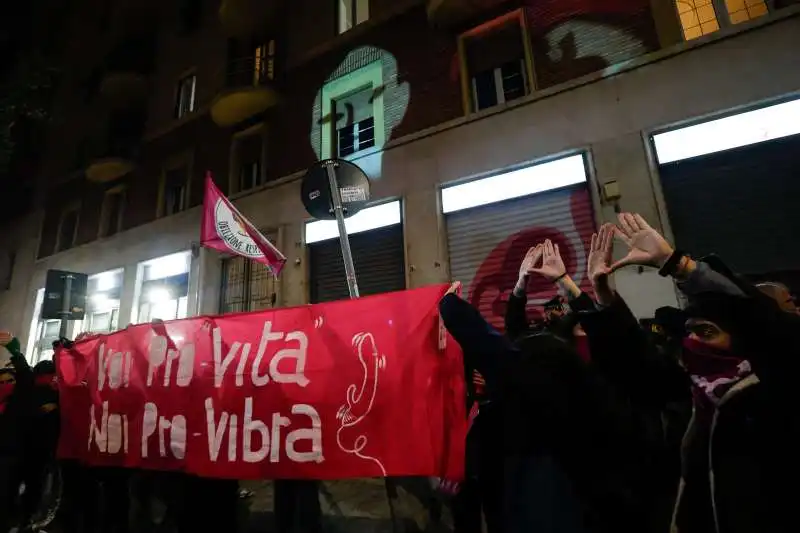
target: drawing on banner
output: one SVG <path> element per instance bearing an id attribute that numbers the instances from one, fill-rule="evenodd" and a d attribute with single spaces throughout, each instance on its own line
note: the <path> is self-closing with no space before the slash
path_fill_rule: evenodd
<path id="1" fill-rule="evenodd" d="M 588 244 L 593 228 L 579 222 L 590 211 L 586 204 L 590 201 L 586 190 L 579 190 L 567 196 L 551 208 L 568 212 L 569 216 L 560 218 L 563 222 L 554 227 L 541 225 L 525 228 L 513 233 L 492 248 L 477 268 L 469 287 L 467 300 L 484 314 L 485 318 L 495 327 L 502 330 L 508 298 L 516 283 L 518 269 L 528 249 L 547 239 L 558 245 L 567 270 L 577 285 L 588 291 L 590 286 L 586 271 Z M 540 306 L 558 294 L 555 286 L 541 278 L 534 277 L 529 280 L 527 293 L 529 312 L 536 314 L 541 312 Z"/>
<path id="2" fill-rule="evenodd" d="M 362 459 L 374 462 L 380 468 L 382 475 L 386 477 L 386 470 L 382 462 L 377 458 L 362 453 L 368 442 L 367 436 L 363 434 L 359 435 L 354 441 L 352 447 L 348 447 L 342 443 L 342 433 L 345 429 L 355 427 L 370 414 L 376 397 L 379 381 L 378 376 L 380 371 L 386 368 L 386 356 L 379 352 L 373 335 L 368 332 L 356 334 L 351 342 L 356 351 L 364 374 L 360 389 L 356 384 L 349 385 L 346 391 L 346 398 L 347 404 L 340 407 L 336 416 L 341 425 L 337 432 L 337 443 L 342 451 L 353 454 Z"/>

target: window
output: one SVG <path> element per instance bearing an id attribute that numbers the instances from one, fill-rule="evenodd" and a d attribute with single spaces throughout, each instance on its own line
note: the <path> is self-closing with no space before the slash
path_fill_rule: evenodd
<path id="1" fill-rule="evenodd" d="M 350 159 L 353 154 L 358 158 L 362 157 L 361 151 L 371 147 L 382 149 L 386 143 L 384 91 L 383 69 L 381 61 L 375 61 L 327 83 L 321 89 L 321 132 L 320 159 L 340 157 Z M 358 162 L 364 163 L 365 157 Z"/>
<path id="2" fill-rule="evenodd" d="M 579 154 L 540 163 L 488 177 L 442 188 L 442 211 L 446 214 L 461 210 L 556 189 L 572 185 L 586 182 L 588 178 L 583 154 Z"/>
<path id="3" fill-rule="evenodd" d="M 120 302 L 123 283 L 123 268 L 94 275 L 88 278 L 86 313 L 84 319 L 80 324 L 76 324 L 76 332 L 109 333 L 119 329 L 119 322 Z"/>
<path id="4" fill-rule="evenodd" d="M 790 101 L 657 134 L 653 138 L 659 164 L 663 164 L 731 149 L 800 134 L 800 98 Z"/>
<path id="5" fill-rule="evenodd" d="M 336 0 L 338 3 L 338 32 L 341 34 L 351 29 L 355 26 L 368 20 L 369 18 L 369 0 Z"/>
<path id="6" fill-rule="evenodd" d="M 510 61 L 499 67 L 476 74 L 472 79 L 473 101 L 473 108 L 477 111 L 510 101 L 523 96 L 527 93 L 524 70 L 524 59 Z"/>
<path id="7" fill-rule="evenodd" d="M 59 222 L 56 248 L 56 252 L 64 251 L 74 246 L 77 236 L 80 208 L 79 206 L 73 206 L 65 210 L 62 214 Z"/>
<path id="8" fill-rule="evenodd" d="M 195 111 L 195 101 L 196 75 L 192 74 L 180 80 L 178 84 L 177 90 L 175 112 L 175 118 L 181 118 L 194 111 Z"/>
<path id="9" fill-rule="evenodd" d="M 264 181 L 262 163 L 262 135 L 260 130 L 253 134 L 251 134 L 236 140 L 236 155 L 238 166 L 238 191 L 244 191 L 263 185 Z"/>
<path id="10" fill-rule="evenodd" d="M 525 56 L 524 35 L 521 23 L 521 14 L 514 12 L 500 18 L 487 29 L 477 28 L 462 36 L 463 49 L 470 79 L 472 111 L 478 111 L 511 101 L 524 96 L 530 92 Z"/>
<path id="11" fill-rule="evenodd" d="M 345 220 L 346 231 L 350 235 L 398 224 L 402 221 L 401 205 L 399 199 L 370 207 L 363 210 Z M 306 223 L 305 228 L 305 244 L 310 244 L 339 237 L 337 222 L 333 220 L 317 220 Z"/>
<path id="12" fill-rule="evenodd" d="M 257 86 L 261 85 L 270 80 L 274 80 L 275 71 L 275 41 L 271 39 L 268 43 L 262 44 L 256 47 L 254 51 L 253 76 L 253 85 Z"/>
<path id="13" fill-rule="evenodd" d="M 106 192 L 102 208 L 101 216 L 100 237 L 110 237 L 121 231 L 123 213 L 126 196 L 124 188 L 116 188 Z"/>
<path id="14" fill-rule="evenodd" d="M 181 212 L 187 208 L 188 198 L 188 168 L 186 165 L 166 170 L 163 177 L 163 203 L 160 210 L 161 216 L 169 216 Z"/>
<path id="15" fill-rule="evenodd" d="M 191 262 L 191 251 L 185 251 L 144 262 L 139 265 L 140 279 L 138 311 L 134 321 L 140 323 L 150 322 L 155 319 L 168 320 L 183 318 L 187 316 L 189 281 L 189 274 Z"/>
<path id="16" fill-rule="evenodd" d="M 334 111 L 336 119 L 337 152 L 339 157 L 345 157 L 365 149 L 375 146 L 375 123 L 373 115 L 373 90 L 371 87 L 334 102 Z"/>
<path id="17" fill-rule="evenodd" d="M 732 24 L 737 24 L 766 15 L 769 11 L 767 3 L 763 0 L 676 0 L 676 6 L 685 38 L 688 41 L 719 30 L 721 25 Z"/>
<path id="18" fill-rule="evenodd" d="M 231 257 L 222 260 L 222 277 L 221 306 L 220 310 L 221 314 L 229 313 L 251 311 L 273 308 L 278 305 L 278 282 L 267 266 L 247 259 L 243 257 Z M 276 242 L 275 235 L 263 232 L 271 242 Z"/>

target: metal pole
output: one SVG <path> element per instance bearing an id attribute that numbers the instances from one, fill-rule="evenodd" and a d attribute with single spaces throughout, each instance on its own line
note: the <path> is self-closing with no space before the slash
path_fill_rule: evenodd
<path id="1" fill-rule="evenodd" d="M 69 318 L 71 314 L 71 296 L 73 276 L 71 275 L 65 275 L 65 286 L 64 293 L 62 296 L 62 305 L 59 338 L 67 338 L 69 322 Z"/>
<path id="2" fill-rule="evenodd" d="M 334 212 L 337 222 L 343 259 L 350 297 L 355 298 L 359 298 L 359 292 L 351 250 L 348 235 L 346 229 L 341 196 L 335 171 L 336 162 L 329 160 L 324 163 L 327 171 Z"/>

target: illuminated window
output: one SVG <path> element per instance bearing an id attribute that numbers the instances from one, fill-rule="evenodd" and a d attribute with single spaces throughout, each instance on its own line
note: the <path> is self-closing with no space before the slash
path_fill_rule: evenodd
<path id="1" fill-rule="evenodd" d="M 86 314 L 83 321 L 75 324 L 76 332 L 108 333 L 117 330 L 119 326 L 119 318 L 121 295 L 123 283 L 123 268 L 94 275 L 88 278 Z"/>
<path id="2" fill-rule="evenodd" d="M 373 114 L 373 88 L 368 88 L 343 99 L 336 100 L 334 104 L 334 111 L 336 115 L 337 141 L 338 157 L 345 157 L 375 145 L 375 124 Z"/>
<path id="3" fill-rule="evenodd" d="M 764 0 L 675 0 L 683 31 L 686 40 L 691 40 L 719 30 L 721 25 L 729 24 L 737 24 L 766 15 L 769 11 L 767 4 Z"/>
<path id="4" fill-rule="evenodd" d="M 175 117 L 177 118 L 181 118 L 194 111 L 195 107 L 196 75 L 189 75 L 179 81 L 176 94 Z"/>
<path id="5" fill-rule="evenodd" d="M 800 134 L 800 99 L 775 105 L 654 135 L 653 138 L 659 163 L 663 164 L 789 136 Z"/>
<path id="6" fill-rule="evenodd" d="M 139 289 L 139 303 L 136 321 L 140 323 L 149 322 L 156 319 L 167 320 L 183 318 L 187 316 L 189 277 L 191 261 L 191 252 L 185 251 L 151 260 L 140 264 L 141 283 Z"/>
<path id="7" fill-rule="evenodd" d="M 254 51 L 253 68 L 253 85 L 257 86 L 261 85 L 270 80 L 274 80 L 275 41 L 273 39 L 267 43 L 257 46 Z"/>
<path id="8" fill-rule="evenodd" d="M 445 214 L 483 205 L 489 204 L 585 182 L 587 178 L 584 156 L 579 154 L 530 166 L 461 184 L 447 186 L 442 188 L 442 209 Z"/>
<path id="9" fill-rule="evenodd" d="M 474 112 L 508 102 L 526 95 L 529 91 L 525 63 L 524 36 L 519 17 L 512 13 L 492 22 L 489 26 L 476 28 L 463 36 L 465 58 L 468 71 L 471 78 L 472 106 Z"/>
<path id="10" fill-rule="evenodd" d="M 764 0 L 726 0 L 726 5 L 729 15 L 731 24 L 736 24 L 760 17 L 768 14 L 769 10 L 767 4 Z"/>
<path id="11" fill-rule="evenodd" d="M 337 0 L 337 5 L 338 29 L 339 33 L 343 33 L 349 30 L 355 26 L 368 20 L 369 18 L 369 0 Z"/>
<path id="12" fill-rule="evenodd" d="M 401 223 L 402 218 L 400 201 L 396 200 L 373 206 L 362 210 L 353 216 L 345 220 L 346 231 L 350 235 Z M 305 223 L 305 244 L 310 244 L 339 237 L 337 222 L 333 220 L 319 220 Z"/>
<path id="13" fill-rule="evenodd" d="M 67 208 L 63 211 L 59 222 L 56 246 L 56 252 L 63 251 L 73 247 L 77 238 L 80 210 L 80 205 L 74 205 Z"/>
<path id="14" fill-rule="evenodd" d="M 110 237 L 121 231 L 124 206 L 125 202 L 125 187 L 119 187 L 106 191 L 101 211 L 100 237 Z"/>

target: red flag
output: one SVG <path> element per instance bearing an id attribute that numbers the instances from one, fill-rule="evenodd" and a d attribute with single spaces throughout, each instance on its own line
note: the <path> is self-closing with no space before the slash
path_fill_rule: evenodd
<path id="1" fill-rule="evenodd" d="M 220 191 L 214 183 L 210 171 L 206 174 L 201 233 L 201 245 L 220 251 L 239 255 L 268 266 L 276 277 L 286 263 L 286 257 L 243 216 L 236 208 Z"/>

